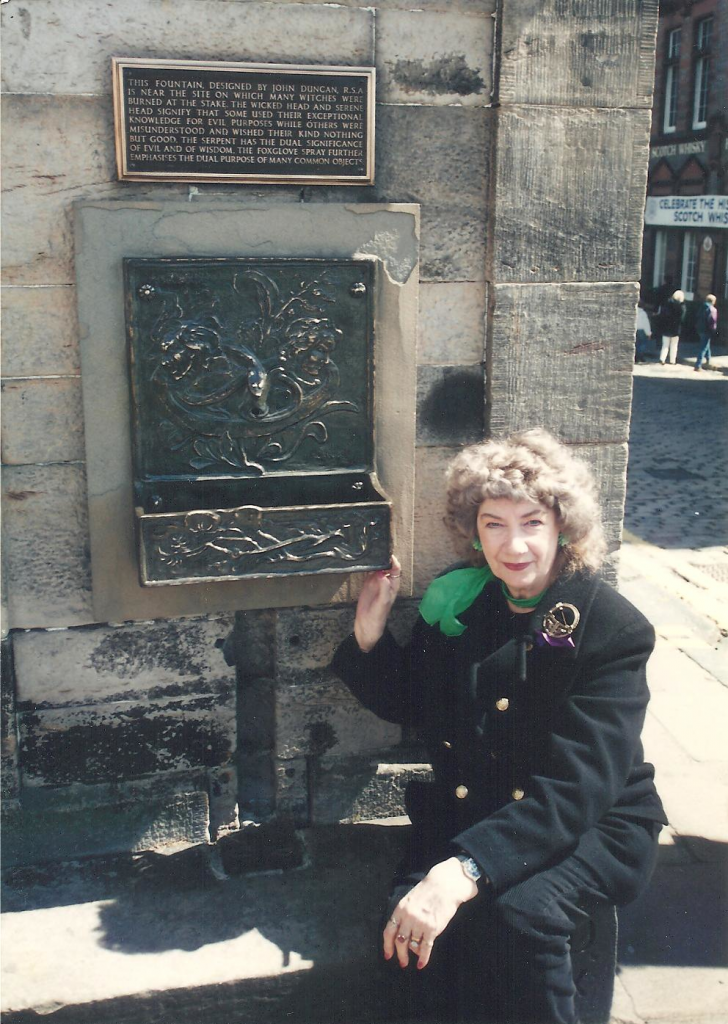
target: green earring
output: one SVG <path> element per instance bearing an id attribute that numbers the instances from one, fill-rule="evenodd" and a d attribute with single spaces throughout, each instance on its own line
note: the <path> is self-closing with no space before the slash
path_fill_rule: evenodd
<path id="1" fill-rule="evenodd" d="M 565 547 L 569 543 L 568 538 L 563 535 L 564 534 L 559 533 L 558 538 L 558 543 L 559 547 Z"/>
<path id="2" fill-rule="evenodd" d="M 475 539 L 472 543 L 472 546 L 474 550 L 480 552 L 483 550 L 481 541 L 479 539 Z"/>

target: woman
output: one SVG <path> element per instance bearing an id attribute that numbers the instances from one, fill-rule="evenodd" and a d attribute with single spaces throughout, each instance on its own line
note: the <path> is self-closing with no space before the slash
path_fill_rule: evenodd
<path id="1" fill-rule="evenodd" d="M 685 298 L 684 293 L 677 289 L 659 313 L 659 324 L 662 336 L 662 345 L 659 360 L 661 365 L 665 365 L 666 359 L 672 364 L 676 364 L 679 336 L 686 315 Z"/>
<path id="2" fill-rule="evenodd" d="M 428 587 L 409 645 L 400 649 L 385 625 L 399 586 L 400 567 L 368 575 L 359 598 L 353 635 L 338 648 L 333 667 L 365 705 L 385 720 L 420 727 L 435 772 L 433 784 L 409 784 L 406 806 L 413 824 L 411 848 L 395 882 L 383 943 L 384 957 L 407 967 L 411 952 L 421 973 L 416 984 L 435 974 L 432 998 L 449 994 L 436 1019 L 445 1021 L 469 1014 L 479 1020 L 572 1024 L 576 1020 L 569 940 L 576 925 L 596 903 L 631 901 L 647 882 L 654 866 L 659 829 L 666 820 L 639 742 L 648 696 L 644 670 L 654 642 L 654 630 L 642 615 L 595 574 L 606 552 L 593 479 L 587 467 L 544 430 L 532 430 L 463 450 L 449 470 L 446 523 L 461 552 L 470 554 L 471 566 L 447 572 Z"/>

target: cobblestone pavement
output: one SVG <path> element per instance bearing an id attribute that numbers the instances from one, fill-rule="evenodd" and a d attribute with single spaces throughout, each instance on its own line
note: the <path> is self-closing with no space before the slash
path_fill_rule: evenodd
<path id="1" fill-rule="evenodd" d="M 658 363 L 636 365 L 635 370 L 625 528 L 636 537 L 662 548 L 710 548 L 728 544 L 728 377 L 719 372 L 703 371 L 697 374 L 691 365 L 662 366 Z M 714 567 L 719 579 L 728 583 L 728 563 Z"/>

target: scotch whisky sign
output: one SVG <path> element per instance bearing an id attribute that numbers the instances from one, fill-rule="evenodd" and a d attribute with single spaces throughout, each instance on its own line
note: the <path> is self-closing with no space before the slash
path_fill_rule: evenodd
<path id="1" fill-rule="evenodd" d="M 374 134 L 375 70 L 371 68 L 168 60 L 154 61 L 135 58 L 112 58 L 118 178 L 122 180 L 323 184 L 372 184 L 374 179 Z"/>

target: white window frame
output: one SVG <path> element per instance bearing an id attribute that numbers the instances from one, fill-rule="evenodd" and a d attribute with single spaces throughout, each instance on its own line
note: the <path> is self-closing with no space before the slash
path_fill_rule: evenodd
<path id="1" fill-rule="evenodd" d="M 655 231 L 652 284 L 653 288 L 659 288 L 663 283 L 665 276 L 667 249 L 667 232 L 661 228 Z"/>
<path id="2" fill-rule="evenodd" d="M 667 66 L 665 77 L 664 108 L 663 117 L 663 133 L 668 134 L 676 131 L 677 121 L 678 93 L 678 65 L 672 64 Z"/>
<path id="3" fill-rule="evenodd" d="M 681 289 L 684 293 L 687 301 L 693 300 L 697 281 L 698 259 L 698 246 L 697 233 L 692 231 L 685 231 L 683 239 L 683 249 L 681 279 Z"/>
<path id="4" fill-rule="evenodd" d="M 707 121 L 710 80 L 710 47 L 712 35 L 712 17 L 707 17 L 697 23 L 696 28 L 695 48 L 699 56 L 695 62 L 692 128 L 698 130 L 706 127 Z"/>
<path id="5" fill-rule="evenodd" d="M 693 129 L 701 129 L 706 127 L 707 121 L 710 59 L 705 55 L 699 57 L 696 62 L 695 69 L 693 109 L 693 116 L 692 125 Z M 701 119 L 701 108 L 704 115 Z"/>
<path id="6" fill-rule="evenodd" d="M 667 60 L 679 59 L 680 54 L 681 32 L 681 28 L 676 28 L 669 31 L 668 35 L 667 56 Z"/>

